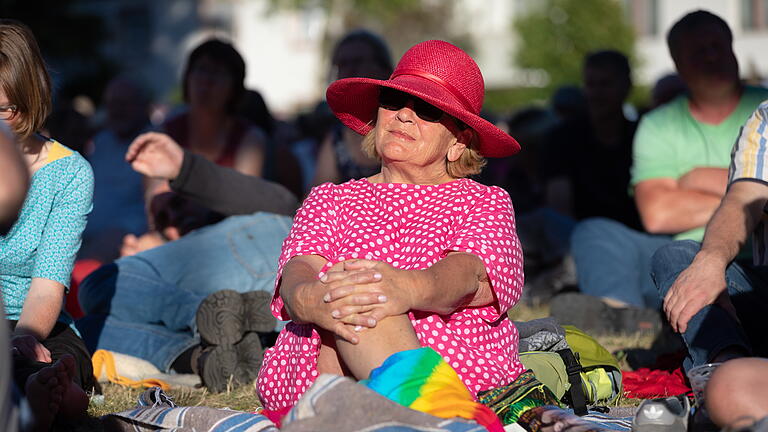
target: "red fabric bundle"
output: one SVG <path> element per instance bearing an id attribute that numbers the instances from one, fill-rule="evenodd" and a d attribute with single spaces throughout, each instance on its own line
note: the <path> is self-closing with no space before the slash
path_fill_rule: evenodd
<path id="1" fill-rule="evenodd" d="M 625 397 L 630 398 L 648 399 L 652 398 L 672 396 L 687 393 L 692 390 L 687 386 L 684 374 L 680 367 L 671 372 L 660 370 L 653 370 L 646 368 L 642 368 L 635 371 L 623 371 L 623 385 Z"/>

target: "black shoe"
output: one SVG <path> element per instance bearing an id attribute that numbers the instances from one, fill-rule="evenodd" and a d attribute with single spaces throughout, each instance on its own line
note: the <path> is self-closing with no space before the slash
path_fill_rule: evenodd
<path id="1" fill-rule="evenodd" d="M 211 392 L 218 393 L 226 390 L 231 383 L 235 387 L 251 383 L 256 379 L 263 360 L 263 351 L 258 334 L 254 333 L 248 333 L 236 345 L 223 345 L 208 347 L 201 353 L 197 369 L 203 383 Z"/>
<path id="2" fill-rule="evenodd" d="M 650 309 L 631 307 L 611 307 L 599 298 L 580 293 L 564 293 L 554 297 L 550 304 L 550 315 L 556 318 L 561 325 L 572 325 L 591 334 L 632 334 L 640 332 L 656 334 L 662 329 L 662 321 L 659 311 Z"/>
<path id="3" fill-rule="evenodd" d="M 274 330 L 276 320 L 272 315 L 270 310 L 271 294 L 263 291 L 254 291 L 242 293 L 231 290 L 223 290 L 214 293 L 205 298 L 198 308 L 196 315 L 196 322 L 203 345 L 233 345 L 242 339 L 247 332 L 269 332 Z"/>

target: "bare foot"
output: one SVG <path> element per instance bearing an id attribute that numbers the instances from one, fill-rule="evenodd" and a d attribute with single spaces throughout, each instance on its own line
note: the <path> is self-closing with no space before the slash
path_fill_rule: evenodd
<path id="1" fill-rule="evenodd" d="M 61 376 L 61 372 L 66 370 L 66 367 L 60 359 L 51 366 L 42 369 L 34 374 L 30 375 L 25 386 L 26 396 L 33 415 L 33 431 L 49 431 L 54 419 L 59 412 L 67 385 L 67 381 L 62 381 Z"/>
<path id="2" fill-rule="evenodd" d="M 50 430 L 54 420 L 61 420 L 65 422 L 77 421 L 85 415 L 88 404 L 88 398 L 84 391 L 72 380 L 75 368 L 74 358 L 70 355 L 65 355 L 50 366 L 44 368 L 29 377 L 26 384 L 26 396 L 33 415 L 33 432 Z"/>
<path id="3" fill-rule="evenodd" d="M 76 421 L 82 418 L 86 413 L 88 405 L 88 397 L 83 389 L 78 386 L 73 380 L 76 365 L 74 358 L 70 355 L 65 355 L 56 362 L 60 362 L 65 366 L 59 372 L 59 379 L 63 380 L 67 383 L 58 413 L 58 417 L 66 422 Z"/>

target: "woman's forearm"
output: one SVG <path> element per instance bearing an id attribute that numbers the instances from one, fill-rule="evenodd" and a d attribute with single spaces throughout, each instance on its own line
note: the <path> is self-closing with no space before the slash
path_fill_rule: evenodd
<path id="1" fill-rule="evenodd" d="M 319 271 L 325 264 L 325 259 L 318 256 L 299 256 L 293 258 L 287 262 L 283 269 L 280 287 L 280 296 L 291 319 L 296 323 L 308 323 L 312 322 L 311 314 L 312 310 L 312 305 L 318 304 L 319 299 L 314 297 L 319 294 L 306 289 L 306 284 L 316 281 Z"/>
<path id="2" fill-rule="evenodd" d="M 419 271 L 417 278 L 421 282 L 416 284 L 416 291 L 414 297 L 414 309 L 445 314 L 450 313 L 462 306 L 481 306 L 491 303 L 494 299 L 483 262 L 476 256 L 468 253 L 456 252 L 450 254 L 426 270 Z"/>
<path id="3" fill-rule="evenodd" d="M 31 335 L 41 341 L 47 338 L 57 321 L 62 307 L 64 296 L 64 286 L 57 282 L 41 278 L 33 278 L 31 284 L 30 289 L 24 303 L 14 334 L 26 334 Z"/>

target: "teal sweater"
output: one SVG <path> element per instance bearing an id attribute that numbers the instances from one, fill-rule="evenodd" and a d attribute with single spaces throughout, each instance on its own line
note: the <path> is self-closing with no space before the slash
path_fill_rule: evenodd
<path id="1" fill-rule="evenodd" d="M 25 300 L 29 291 L 32 278 L 45 278 L 62 284 L 68 288 L 75 258 L 81 244 L 81 234 L 86 224 L 86 218 L 92 207 L 93 173 L 87 161 L 77 153 L 54 141 L 49 151 L 48 162 L 33 174 L 26 199 L 17 221 L 6 236 L 0 236 L 0 287 L 5 304 L 6 319 L 18 320 Z M 72 322 L 66 314 L 62 314 L 58 320 L 68 323 Z"/>

